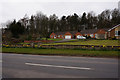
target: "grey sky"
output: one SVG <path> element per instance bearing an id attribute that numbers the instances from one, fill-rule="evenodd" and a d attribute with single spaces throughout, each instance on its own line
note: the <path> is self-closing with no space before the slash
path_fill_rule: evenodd
<path id="1" fill-rule="evenodd" d="M 107 9 L 111 9 L 118 8 L 118 1 L 120 0 L 0 0 L 0 23 L 3 23 L 9 20 L 13 20 L 14 19 L 19 20 L 19 19 L 24 17 L 25 13 L 26 14 L 29 16 L 33 14 L 33 15 L 36 14 L 37 11 L 41 11 L 42 12 L 48 16 L 53 14 L 55 13 L 59 18 L 64 15 L 67 15 L 65 16 L 76 13 L 79 15 L 80 15 L 84 12 L 88 12 L 93 11 L 97 14 L 101 13 L 103 10 Z"/>

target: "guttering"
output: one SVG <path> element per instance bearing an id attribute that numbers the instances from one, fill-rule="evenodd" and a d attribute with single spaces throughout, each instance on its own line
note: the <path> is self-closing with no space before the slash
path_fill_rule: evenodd
<path id="1" fill-rule="evenodd" d="M 120 24 L 117 25 L 107 31 L 110 31 L 115 28 L 119 26 L 120 26 Z"/>

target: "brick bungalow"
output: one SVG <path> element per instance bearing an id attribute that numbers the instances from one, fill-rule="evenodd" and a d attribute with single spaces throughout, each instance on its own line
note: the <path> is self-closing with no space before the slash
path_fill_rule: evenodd
<path id="1" fill-rule="evenodd" d="M 113 38 L 120 39 L 120 24 L 117 25 L 112 28 L 108 30 L 108 36 L 109 38 Z"/>
<path id="2" fill-rule="evenodd" d="M 108 35 L 108 31 L 107 33 L 108 29 L 89 29 L 87 30 L 83 30 L 79 32 L 78 31 L 74 31 L 62 32 L 51 33 L 50 38 L 54 38 L 63 39 L 76 39 L 80 37 L 81 36 L 88 36 L 86 37 L 90 36 L 91 38 L 102 39 L 107 39 Z"/>
<path id="3" fill-rule="evenodd" d="M 64 35 L 64 39 L 72 39 L 74 35 L 75 34 L 69 33 L 71 32 L 66 32 Z"/>
<path id="4" fill-rule="evenodd" d="M 67 32 L 56 32 L 55 35 L 56 33 L 56 38 L 60 39 L 64 39 L 65 36 L 63 35 Z"/>
<path id="5" fill-rule="evenodd" d="M 83 30 L 79 33 L 82 33 L 83 36 L 88 36 L 86 37 L 90 36 L 91 38 L 102 39 L 107 39 L 107 30 L 109 29 L 90 29 L 88 30 Z"/>
<path id="6" fill-rule="evenodd" d="M 79 32 L 77 31 L 70 31 L 66 32 L 59 32 L 53 33 L 55 32 L 51 33 L 50 38 L 51 38 L 54 39 L 52 38 L 65 39 L 69 39 L 78 38 L 78 36 L 82 36 L 83 35 Z"/>
<path id="7" fill-rule="evenodd" d="M 72 38 L 76 39 L 80 37 L 78 36 L 82 36 L 82 34 L 80 32 L 76 31 L 68 31 L 72 34 Z"/>
<path id="8" fill-rule="evenodd" d="M 84 36 L 79 32 L 78 31 L 75 35 L 76 40 L 77 39 L 81 36 Z"/>
<path id="9" fill-rule="evenodd" d="M 96 39 L 107 39 L 108 37 L 108 28 L 103 28 L 105 29 L 100 29 L 96 32 L 95 36 L 96 34 Z"/>
<path id="10" fill-rule="evenodd" d="M 55 39 L 56 38 L 56 34 L 54 32 L 52 33 L 51 33 L 50 37 L 51 39 Z"/>
<path id="11" fill-rule="evenodd" d="M 79 32 L 84 36 L 88 36 L 86 37 L 90 36 L 92 38 L 96 38 L 96 32 L 99 30 L 97 29 L 91 29 L 87 30 L 83 30 Z"/>

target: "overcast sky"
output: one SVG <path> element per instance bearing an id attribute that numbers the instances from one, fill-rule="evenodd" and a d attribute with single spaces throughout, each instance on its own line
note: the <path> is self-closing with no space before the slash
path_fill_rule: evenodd
<path id="1" fill-rule="evenodd" d="M 15 19 L 18 20 L 21 18 L 23 18 L 26 13 L 29 16 L 33 14 L 33 15 L 37 13 L 36 12 L 40 11 L 47 15 L 48 16 L 54 14 L 56 14 L 59 18 L 64 15 L 66 16 L 72 14 L 77 13 L 78 15 L 82 15 L 83 12 L 88 12 L 93 11 L 97 14 L 96 15 L 100 13 L 104 10 L 107 9 L 111 9 L 118 8 L 118 4 L 119 0 L 0 0 L 0 23 L 5 23 L 6 21 Z"/>

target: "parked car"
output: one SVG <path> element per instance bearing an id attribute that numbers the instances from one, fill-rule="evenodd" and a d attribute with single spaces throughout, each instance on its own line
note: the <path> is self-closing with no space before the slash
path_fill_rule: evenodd
<path id="1" fill-rule="evenodd" d="M 78 39 L 86 39 L 86 37 L 82 36 L 77 36 Z"/>

